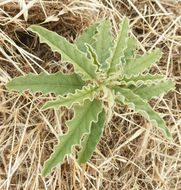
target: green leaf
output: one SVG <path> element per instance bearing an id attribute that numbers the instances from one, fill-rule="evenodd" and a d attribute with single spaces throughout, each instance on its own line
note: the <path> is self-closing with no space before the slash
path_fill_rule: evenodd
<path id="1" fill-rule="evenodd" d="M 69 94 L 65 97 L 59 96 L 58 99 L 59 100 L 47 102 L 43 107 L 42 109 L 44 110 L 48 108 L 53 108 L 57 109 L 62 106 L 66 106 L 67 108 L 71 108 L 74 103 L 84 104 L 82 103 L 87 99 L 91 100 L 92 101 L 97 93 L 99 92 L 99 87 L 96 85 L 87 85 L 89 86 L 84 86 L 83 89 L 79 90 L 75 90 L 77 91 L 73 94 Z"/>
<path id="2" fill-rule="evenodd" d="M 63 95 L 67 93 L 71 93 L 75 92 L 76 89 L 81 89 L 85 84 L 85 82 L 81 79 L 79 75 L 75 73 L 73 74 L 63 74 L 62 72 L 58 72 L 55 74 L 51 74 L 49 75 L 43 72 L 38 75 L 33 74 L 31 73 L 25 76 L 22 76 L 15 78 L 9 82 L 7 83 L 6 87 L 10 90 L 16 90 L 20 92 L 21 93 L 26 90 L 28 90 L 33 93 L 40 92 L 44 93 L 42 94 L 46 94 L 52 92 L 53 92 L 57 95 Z"/>
<path id="3" fill-rule="evenodd" d="M 98 61 L 97 55 L 95 51 L 91 45 L 87 44 L 86 45 L 88 49 L 87 50 L 91 59 L 93 60 L 93 64 L 95 64 L 98 68 L 98 70 L 99 72 L 99 68 L 101 67 L 101 65 Z"/>
<path id="4" fill-rule="evenodd" d="M 60 36 L 56 33 L 48 30 L 40 26 L 30 26 L 29 29 L 33 32 L 37 33 L 39 35 L 41 44 L 42 43 L 46 43 L 50 46 L 52 50 L 61 53 L 61 57 L 62 61 L 72 63 L 74 66 L 75 72 L 84 74 L 83 75 L 83 79 L 86 80 L 94 79 L 96 76 L 96 69 L 95 65 L 93 65 L 87 57 L 85 53 L 84 53 L 79 50 L 78 49 L 76 45 L 70 43 L 64 38 Z"/>
<path id="5" fill-rule="evenodd" d="M 89 133 L 90 131 L 90 127 L 92 124 L 92 122 L 97 122 L 99 113 L 102 111 L 102 106 L 99 100 L 98 99 L 94 99 L 94 101 L 86 100 L 82 106 L 78 105 L 75 105 L 75 117 L 71 120 L 67 122 L 66 123 L 69 128 L 69 129 L 68 133 L 62 136 L 60 136 L 59 140 L 59 144 L 55 147 L 54 152 L 51 156 L 49 160 L 45 162 L 44 169 L 42 175 L 43 177 L 47 176 L 56 165 L 63 162 L 65 155 L 71 153 L 72 146 L 75 145 L 80 145 L 81 143 L 81 139 L 84 135 Z"/>
<path id="6" fill-rule="evenodd" d="M 124 52 L 124 55 L 125 59 L 131 58 L 134 57 L 134 51 L 136 50 L 137 40 L 132 36 L 128 38 L 127 43 L 127 47 Z"/>
<path id="7" fill-rule="evenodd" d="M 149 101 L 151 98 L 160 96 L 162 94 L 166 93 L 171 90 L 174 89 L 175 85 L 174 82 L 170 81 L 163 81 L 157 84 L 153 84 L 149 86 L 144 85 L 138 86 L 140 87 L 132 86 L 131 89 L 132 90 L 134 94 L 136 94 L 142 98 L 143 99 Z"/>
<path id="8" fill-rule="evenodd" d="M 134 51 L 136 50 L 137 40 L 132 36 L 128 38 L 127 43 L 127 47 L 124 52 L 124 57 L 122 57 L 121 61 L 122 63 L 123 68 L 124 66 L 129 60 L 134 58 Z"/>
<path id="9" fill-rule="evenodd" d="M 111 31 L 111 23 L 109 21 L 103 20 L 99 25 L 97 28 L 98 31 L 94 37 L 95 41 L 96 42 L 92 44 L 93 48 L 94 48 L 98 58 L 98 62 L 101 64 L 101 68 L 103 69 L 107 69 L 108 67 L 106 59 L 110 56 L 110 49 L 113 45 L 113 39 Z"/>
<path id="10" fill-rule="evenodd" d="M 107 105 L 105 108 L 106 110 L 106 119 L 108 123 L 112 118 L 113 114 L 113 111 L 115 103 L 114 98 L 115 100 L 114 95 L 114 91 L 113 91 L 109 88 L 102 86 L 102 89 L 104 93 L 104 97 L 106 97 Z"/>
<path id="11" fill-rule="evenodd" d="M 127 47 L 124 52 L 124 58 L 123 56 L 121 60 L 122 64 L 122 68 L 124 68 L 126 63 L 128 62 L 134 58 L 135 56 L 134 51 L 136 50 L 137 40 L 132 36 L 128 38 L 127 43 Z"/>
<path id="12" fill-rule="evenodd" d="M 109 68 L 107 72 L 108 75 L 113 74 L 118 70 L 117 66 L 120 66 L 121 62 L 121 58 L 124 56 L 124 52 L 127 47 L 128 34 L 129 30 L 129 23 L 127 18 L 125 17 L 124 16 L 123 22 L 121 26 L 121 28 L 118 33 L 117 39 L 116 39 L 114 47 L 111 48 L 111 54 L 107 61 L 109 64 Z"/>
<path id="13" fill-rule="evenodd" d="M 130 61 L 125 64 L 124 63 L 124 67 L 123 70 L 125 75 L 129 76 L 139 74 L 143 72 L 147 69 L 148 69 L 160 59 L 162 54 L 160 50 L 158 49 L 155 50 L 150 53 L 146 53 L 145 55 L 141 56 L 136 56 L 136 58 L 135 59 L 131 59 Z"/>
<path id="14" fill-rule="evenodd" d="M 147 74 L 137 74 L 139 75 L 131 76 L 124 76 L 123 79 L 120 80 L 120 82 L 122 82 L 124 84 L 132 84 L 136 85 L 145 84 L 154 83 L 164 79 L 165 77 L 164 75 L 154 74 L 155 75 Z"/>
<path id="15" fill-rule="evenodd" d="M 86 163 L 91 157 L 95 149 L 95 148 L 99 141 L 101 137 L 103 131 L 104 125 L 106 118 L 105 111 L 103 110 L 99 115 L 97 123 L 92 123 L 91 129 L 90 130 L 90 134 L 88 134 L 86 135 L 84 140 L 81 145 L 82 147 L 81 151 L 78 154 L 78 161 L 79 165 Z"/>
<path id="16" fill-rule="evenodd" d="M 142 99 L 137 95 L 132 92 L 131 90 L 119 87 L 116 87 L 114 88 L 118 95 L 117 98 L 119 100 L 125 104 L 129 106 L 137 112 L 138 112 L 151 122 L 154 125 L 169 139 L 171 139 L 171 135 L 167 127 L 164 122 L 164 121 L 159 115 L 159 114 L 154 111 L 149 104 L 148 104 Z"/>
<path id="17" fill-rule="evenodd" d="M 100 24 L 97 23 L 95 24 L 94 24 L 85 29 L 85 30 L 79 37 L 76 41 L 75 43 L 79 50 L 81 50 L 81 51 L 86 53 L 87 51 L 86 43 L 92 45 L 94 42 L 95 44 L 95 39 L 93 38 L 97 30 L 97 26 Z"/>

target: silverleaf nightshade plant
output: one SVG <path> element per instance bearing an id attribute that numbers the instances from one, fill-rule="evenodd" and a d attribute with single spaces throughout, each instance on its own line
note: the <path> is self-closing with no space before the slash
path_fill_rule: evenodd
<path id="1" fill-rule="evenodd" d="M 50 158 L 45 163 L 42 176 L 47 176 L 56 165 L 63 162 L 65 155 L 70 154 L 73 145 L 80 145 L 82 148 L 78 155 L 77 161 L 80 165 L 86 163 L 90 158 L 96 146 L 100 139 L 105 123 L 109 122 L 114 112 L 113 108 L 115 104 L 126 105 L 141 114 L 163 133 L 167 139 L 171 139 L 171 135 L 163 120 L 158 113 L 155 112 L 147 102 L 153 97 L 156 97 L 174 88 L 174 82 L 165 79 L 165 76 L 158 74 L 152 75 L 148 73 L 149 69 L 159 60 L 162 54 L 160 50 L 156 49 L 143 55 L 138 55 L 134 53 L 136 48 L 137 41 L 129 32 L 129 23 L 128 18 L 124 17 L 116 38 L 113 38 L 111 30 L 111 23 L 106 20 L 100 22 L 89 26 L 77 40 L 72 44 L 56 33 L 39 26 L 30 26 L 29 30 L 37 34 L 40 38 L 40 43 L 47 43 L 53 51 L 60 53 L 62 62 L 69 62 L 74 65 L 74 74 L 65 74 L 61 72 L 48 75 L 43 72 L 37 75 L 31 73 L 25 76 L 18 77 L 7 83 L 8 90 L 16 90 L 22 93 L 23 91 L 28 90 L 32 93 L 39 91 L 45 94 L 52 92 L 57 96 L 57 100 L 48 102 L 43 106 L 43 110 L 50 108 L 58 109 L 62 106 L 69 108 L 74 108 L 74 116 L 72 120 L 65 122 L 69 129 L 67 133 L 59 137 L 59 144 L 55 146 L 54 151 Z"/>

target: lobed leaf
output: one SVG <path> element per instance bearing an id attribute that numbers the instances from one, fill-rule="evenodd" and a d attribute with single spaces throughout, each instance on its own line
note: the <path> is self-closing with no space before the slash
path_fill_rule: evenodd
<path id="1" fill-rule="evenodd" d="M 25 76 L 22 76 L 14 78 L 14 79 L 7 83 L 6 87 L 10 90 L 16 90 L 20 92 L 21 93 L 26 90 L 28 90 L 33 93 L 40 92 L 44 93 L 42 94 L 46 94 L 52 92 L 53 92 L 57 95 L 63 95 L 67 93 L 71 93 L 75 92 L 76 89 L 81 89 L 85 84 L 85 83 L 78 74 L 75 73 L 71 74 L 63 74 L 62 72 L 58 72 L 55 74 L 51 74 L 49 75 L 43 72 L 38 75 L 33 74 L 31 73 Z"/>
<path id="2" fill-rule="evenodd" d="M 85 53 L 84 53 L 79 50 L 78 49 L 76 45 L 69 43 L 66 39 L 54 32 L 48 30 L 40 26 L 30 26 L 29 29 L 33 32 L 37 33 L 39 35 L 41 44 L 42 43 L 46 43 L 50 46 L 53 51 L 56 51 L 60 53 L 61 55 L 62 61 L 72 63 L 74 66 L 75 72 L 84 74 L 83 75 L 83 79 L 86 80 L 94 79 L 96 76 L 96 69 L 95 65 L 93 65 L 87 57 Z"/>
<path id="3" fill-rule="evenodd" d="M 86 135 L 84 140 L 81 145 L 82 147 L 81 151 L 78 154 L 78 161 L 79 165 L 86 163 L 91 157 L 95 149 L 95 148 L 99 141 L 101 137 L 103 130 L 106 118 L 105 112 L 104 110 L 99 114 L 98 118 L 98 122 L 96 123 L 92 123 L 91 129 L 90 130 L 90 134 L 88 134 Z"/>
<path id="4" fill-rule="evenodd" d="M 114 47 L 111 48 L 111 54 L 107 61 L 109 64 L 109 68 L 107 72 L 108 75 L 113 74 L 118 70 L 117 66 L 119 66 L 121 62 L 121 58 L 124 56 L 124 52 L 127 47 L 127 43 L 129 28 L 129 23 L 127 18 L 125 16 L 124 18 L 121 27 L 122 28 L 118 31 L 118 35 L 116 40 L 115 43 Z"/>
<path id="5" fill-rule="evenodd" d="M 89 133 L 90 131 L 90 127 L 92 124 L 92 122 L 97 122 L 99 113 L 102 111 L 102 106 L 99 100 L 98 99 L 94 99 L 94 101 L 86 100 L 83 105 L 75 105 L 75 117 L 70 121 L 66 122 L 66 123 L 69 128 L 69 129 L 68 133 L 62 136 L 60 136 L 59 140 L 59 144 L 55 147 L 54 152 L 51 156 L 48 161 L 45 162 L 44 169 L 42 175 L 43 177 L 47 176 L 56 165 L 63 162 L 65 155 L 71 153 L 71 149 L 73 145 L 80 145 L 81 143 L 81 139 L 84 135 Z"/>
<path id="6" fill-rule="evenodd" d="M 101 68 L 103 69 L 107 69 L 108 67 L 107 59 L 110 55 L 110 50 L 109 50 L 113 45 L 113 39 L 111 31 L 111 23 L 108 21 L 104 20 L 98 25 L 97 30 L 98 32 L 96 33 L 94 37 L 95 41 L 96 42 L 92 44 L 93 48 L 94 48 L 98 58 L 98 62 L 101 64 Z"/>
<path id="7" fill-rule="evenodd" d="M 148 69 L 160 59 L 162 54 L 160 50 L 158 49 L 155 50 L 150 53 L 146 53 L 146 54 L 142 56 L 138 56 L 134 59 L 131 59 L 131 60 L 122 66 L 124 67 L 123 70 L 125 75 L 129 76 L 139 74 L 143 72 L 147 69 Z"/>
<path id="8" fill-rule="evenodd" d="M 137 85 L 143 84 L 154 83 L 164 79 L 165 77 L 164 75 L 154 74 L 155 75 L 147 74 L 140 74 L 132 76 L 127 77 L 129 76 L 124 76 L 123 79 L 119 80 L 124 84 L 128 84 L 126 85 L 130 84 Z"/>
<path id="9" fill-rule="evenodd" d="M 164 121 L 159 115 L 159 114 L 154 111 L 149 104 L 148 104 L 142 99 L 137 95 L 132 92 L 131 90 L 119 87 L 116 87 L 114 88 L 117 94 L 119 94 L 117 99 L 120 100 L 120 101 L 134 109 L 135 111 L 140 113 L 142 115 L 157 127 L 169 140 L 171 137 L 171 135 L 167 127 L 164 122 Z"/>
<path id="10" fill-rule="evenodd" d="M 140 87 L 132 86 L 131 88 L 132 92 L 137 95 L 141 97 L 143 99 L 149 101 L 151 98 L 160 96 L 162 94 L 166 93 L 171 90 L 174 89 L 175 85 L 174 82 L 170 81 L 163 81 L 157 84 L 153 84 L 149 86 L 144 85 L 138 86 Z"/>
<path id="11" fill-rule="evenodd" d="M 49 108 L 53 108 L 57 109 L 62 106 L 66 106 L 67 108 L 71 108 L 74 103 L 83 104 L 86 99 L 89 99 L 91 101 L 93 100 L 97 92 L 98 94 L 99 90 L 99 87 L 96 85 L 87 85 L 89 86 L 85 86 L 80 90 L 76 90 L 74 94 L 69 94 L 65 97 L 59 96 L 58 99 L 59 100 L 47 102 L 43 107 L 42 109 L 44 110 Z"/>
<path id="12" fill-rule="evenodd" d="M 87 51 L 86 43 L 92 46 L 93 43 L 95 43 L 95 39 L 93 38 L 97 30 L 97 26 L 100 24 L 96 23 L 92 25 L 91 25 L 87 28 L 85 30 L 79 37 L 76 41 L 75 43 L 79 50 L 81 50 L 81 51 L 86 53 Z"/>

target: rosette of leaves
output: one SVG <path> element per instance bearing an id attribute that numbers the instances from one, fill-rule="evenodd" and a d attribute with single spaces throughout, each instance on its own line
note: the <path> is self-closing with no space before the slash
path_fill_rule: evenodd
<path id="1" fill-rule="evenodd" d="M 75 42 L 74 44 L 69 43 L 66 39 L 60 36 L 56 33 L 39 26 L 32 26 L 28 29 L 38 34 L 41 43 L 47 43 L 53 51 L 60 53 L 62 62 L 68 62 L 74 65 L 74 74 L 64 74 L 60 72 L 48 75 L 44 72 L 37 75 L 31 73 L 25 76 L 16 78 L 7 83 L 7 88 L 11 90 L 17 90 L 21 92 L 28 90 L 32 93 L 39 91 L 45 94 L 52 92 L 57 96 L 57 100 L 48 102 L 43 106 L 43 110 L 50 108 L 58 109 L 62 106 L 69 108 L 74 108 L 74 116 L 72 120 L 65 122 L 69 129 L 67 133 L 59 137 L 59 144 L 55 146 L 54 151 L 49 160 L 45 162 L 44 169 L 42 175 L 45 176 L 50 173 L 53 168 L 58 164 L 63 162 L 66 155 L 71 153 L 72 145 L 81 145 L 81 150 L 78 154 L 78 162 L 80 165 L 87 162 L 90 158 L 96 146 L 100 139 L 105 123 L 109 122 L 114 112 L 113 108 L 117 103 L 121 105 L 127 105 L 137 112 L 141 114 L 163 133 L 170 140 L 171 135 L 161 116 L 153 110 L 151 106 L 147 103 L 152 97 L 156 97 L 174 88 L 174 83 L 165 79 L 164 75 L 156 74 L 152 75 L 148 73 L 149 69 L 159 60 L 162 54 L 160 50 L 156 49 L 143 55 L 138 55 L 134 53 L 136 48 L 137 41 L 129 32 L 129 23 L 128 18 L 124 17 L 116 38 L 114 40 L 111 30 L 111 23 L 106 20 L 100 22 L 89 26 Z"/>

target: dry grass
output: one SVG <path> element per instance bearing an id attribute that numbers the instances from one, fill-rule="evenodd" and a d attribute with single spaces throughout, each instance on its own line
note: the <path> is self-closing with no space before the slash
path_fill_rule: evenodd
<path id="1" fill-rule="evenodd" d="M 181 190 L 181 184 L 181 62 L 181 2 L 177 0 L 116 0 L 106 0 L 102 1 L 94 0 L 45 1 L 41 0 L 26 1 L 22 0 L 1 0 L 0 5 L 0 102 L 0 189 L 5 190 L 71 190 L 85 189 L 92 190 L 118 190 Z M 150 101 L 151 106 L 162 115 L 173 135 L 173 141 L 169 142 L 152 126 L 138 114 L 132 112 L 126 107 L 116 107 L 114 117 L 105 129 L 101 140 L 92 158 L 83 170 L 78 167 L 73 156 L 69 155 L 63 165 L 59 166 L 45 179 L 41 177 L 42 166 L 53 150 L 53 146 L 57 143 L 58 135 L 66 131 L 65 121 L 72 117 L 72 111 L 64 109 L 43 111 L 39 109 L 48 98 L 39 94 L 33 95 L 28 92 L 22 94 L 7 91 L 5 87 L 6 82 L 17 76 L 24 75 L 30 72 L 37 73 L 43 71 L 54 73 L 60 70 L 71 72 L 71 65 L 61 63 L 59 54 L 53 53 L 47 45 L 39 43 L 38 38 L 27 32 L 26 28 L 32 24 L 39 24 L 64 36 L 72 43 L 85 27 L 94 22 L 103 18 L 110 19 L 115 33 L 124 15 L 130 17 L 133 34 L 138 38 L 140 43 L 137 50 L 141 52 L 159 47 L 164 54 L 158 66 L 153 68 L 151 72 L 156 72 L 164 74 L 170 79 L 176 82 L 176 89 L 164 96 Z"/>

